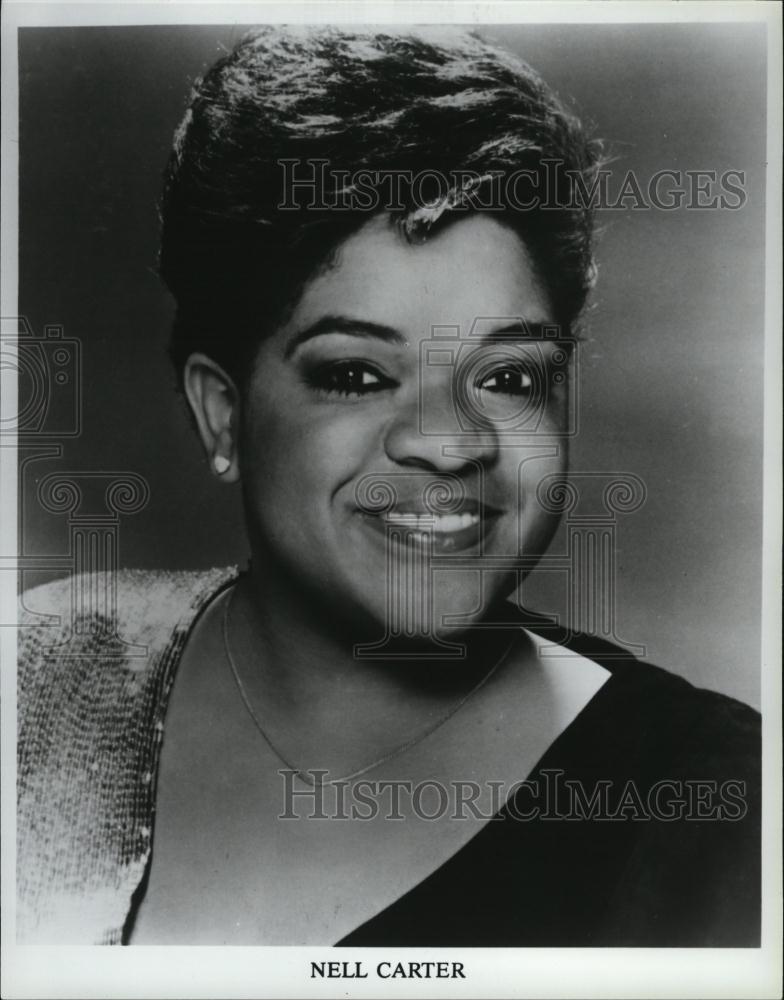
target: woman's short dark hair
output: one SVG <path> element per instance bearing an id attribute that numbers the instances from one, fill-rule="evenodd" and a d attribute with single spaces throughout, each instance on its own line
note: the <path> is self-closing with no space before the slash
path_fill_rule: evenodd
<path id="1" fill-rule="evenodd" d="M 532 69 L 516 57 L 461 29 L 302 28 L 275 26 L 252 31 L 196 85 L 167 166 L 161 207 L 162 235 L 159 271 L 178 303 L 170 349 L 178 373 L 191 352 L 207 352 L 242 385 L 260 339 L 281 322 L 306 283 L 342 241 L 369 219 L 369 212 L 387 211 L 404 236 L 414 243 L 470 210 L 493 210 L 522 237 L 552 301 L 556 320 L 568 331 L 582 309 L 593 278 L 591 208 L 574 195 L 576 179 L 585 191 L 597 166 L 597 146 L 586 139 L 580 125 Z"/>

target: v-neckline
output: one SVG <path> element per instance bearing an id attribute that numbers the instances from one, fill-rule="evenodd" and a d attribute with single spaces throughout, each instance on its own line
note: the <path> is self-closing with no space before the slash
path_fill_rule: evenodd
<path id="1" fill-rule="evenodd" d="M 513 794 L 487 823 L 423 879 L 389 904 L 338 940 L 334 946 L 343 947 L 355 944 L 352 939 L 363 937 L 377 926 L 385 923 L 392 913 L 398 920 L 405 912 L 416 913 L 418 909 L 418 899 L 434 881 L 444 879 L 451 871 L 458 872 L 465 864 L 467 858 L 479 851 L 492 851 L 492 843 L 508 818 L 515 794 Z M 604 663 L 611 675 L 607 680 L 547 748 L 524 779 L 526 783 L 545 771 L 561 770 L 570 757 L 571 748 L 585 745 L 585 740 L 593 731 L 600 739 L 604 727 L 600 724 L 607 718 L 607 706 L 613 702 L 628 675 L 629 656 L 609 665 Z"/>
<path id="2" fill-rule="evenodd" d="M 513 624 L 595 661 L 608 668 L 611 676 L 587 702 L 544 752 L 529 773 L 534 774 L 547 764 L 551 756 L 559 753 L 562 746 L 570 740 L 576 728 L 582 728 L 586 718 L 593 718 L 598 706 L 602 706 L 614 683 L 614 667 L 603 662 L 607 656 L 614 661 L 620 657 L 630 661 L 635 659 L 616 647 L 600 643 L 605 656 L 597 655 L 591 637 L 574 636 L 558 626 L 546 617 L 503 603 L 500 622 L 506 628 Z M 351 944 L 354 937 L 384 921 L 388 915 L 401 909 L 417 908 L 417 900 L 425 887 L 446 871 L 459 868 L 466 858 L 492 836 L 492 830 L 502 825 L 495 821 L 503 816 L 509 807 L 508 802 L 469 839 L 411 888 L 339 939 L 335 946 Z M 181 634 L 178 653 L 182 653 L 196 623 L 219 596 L 238 581 L 240 574 L 235 570 L 228 572 L 217 588 L 212 588 L 206 599 L 191 607 L 190 621 L 185 632 Z M 588 648 L 582 640 L 588 638 Z M 494 609 L 497 614 L 501 605 Z"/>

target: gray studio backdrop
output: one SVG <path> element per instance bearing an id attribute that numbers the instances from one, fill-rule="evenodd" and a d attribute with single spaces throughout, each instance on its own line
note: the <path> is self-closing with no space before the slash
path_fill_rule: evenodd
<path id="1" fill-rule="evenodd" d="M 620 210 L 600 213 L 599 282 L 585 325 L 581 364 L 580 432 L 571 449 L 576 470 L 633 473 L 646 484 L 644 507 L 617 520 L 616 632 L 621 639 L 645 646 L 649 659 L 704 685 L 759 705 L 765 137 L 765 38 L 763 26 L 731 25 L 491 26 L 481 32 L 522 54 L 615 148 L 613 170 L 647 179 L 658 170 L 744 170 L 747 201 L 740 210 Z M 200 567 L 246 561 L 238 492 L 220 487 L 209 474 L 172 382 L 164 351 L 173 306 L 156 278 L 156 199 L 173 129 L 182 115 L 190 82 L 244 33 L 241 27 L 27 28 L 20 33 L 20 309 L 37 333 L 54 323 L 81 345 L 81 434 L 63 440 L 61 458 L 29 460 L 22 477 L 24 551 L 44 556 L 66 552 L 67 519 L 42 509 L 35 488 L 52 471 L 131 470 L 150 485 L 149 504 L 119 521 L 119 564 L 130 567 Z M 537 572 L 526 585 L 524 599 L 532 609 L 567 613 L 564 575 Z M 29 586 L 63 570 L 24 574 Z M 564 548 L 565 528 L 554 545 Z"/>

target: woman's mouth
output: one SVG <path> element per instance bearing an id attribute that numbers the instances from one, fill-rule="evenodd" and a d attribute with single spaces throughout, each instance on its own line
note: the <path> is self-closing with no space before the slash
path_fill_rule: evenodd
<path id="1" fill-rule="evenodd" d="M 444 513 L 425 512 L 419 507 L 407 509 L 402 504 L 391 510 L 375 513 L 360 511 L 366 523 L 376 532 L 384 536 L 391 544 L 428 548 L 435 554 L 466 550 L 486 541 L 501 512 L 475 501 L 464 503 L 460 511 Z"/>

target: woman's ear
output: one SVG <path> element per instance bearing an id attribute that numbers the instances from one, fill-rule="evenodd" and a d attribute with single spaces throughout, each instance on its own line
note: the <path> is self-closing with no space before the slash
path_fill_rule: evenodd
<path id="1" fill-rule="evenodd" d="M 240 475 L 237 453 L 237 432 L 239 420 L 239 393 L 233 381 L 220 365 L 204 354 L 194 352 L 186 361 L 183 373 L 183 384 L 186 397 L 194 416 L 211 469 L 224 482 L 238 482 Z"/>

